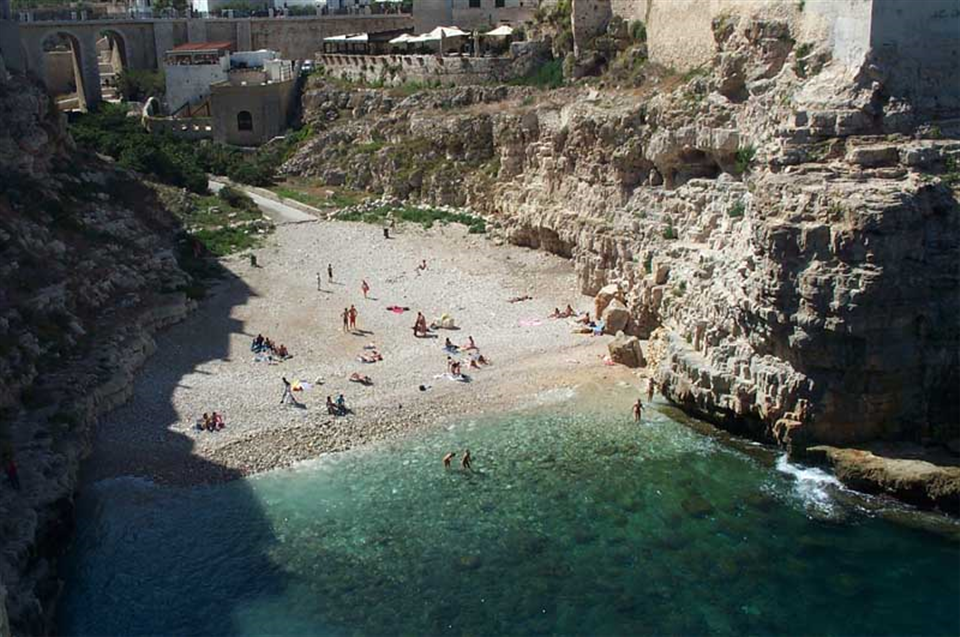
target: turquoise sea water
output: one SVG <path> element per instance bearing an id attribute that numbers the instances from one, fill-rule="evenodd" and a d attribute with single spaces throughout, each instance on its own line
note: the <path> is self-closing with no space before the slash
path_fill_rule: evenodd
<path id="1" fill-rule="evenodd" d="M 104 481 L 87 489 L 81 500 L 78 537 L 64 568 L 68 586 L 60 608 L 59 633 L 66 635 L 934 635 L 960 635 L 960 545 L 946 536 L 891 523 L 839 497 L 825 474 L 794 469 L 759 448 L 726 444 L 690 429 L 668 408 L 649 411 L 640 427 L 622 417 L 563 404 L 506 417 L 461 423 L 392 444 L 336 455 L 250 479 L 212 487 L 168 488 L 128 479 Z M 442 469 L 442 454 L 467 447 L 474 453 L 474 473 Z"/>

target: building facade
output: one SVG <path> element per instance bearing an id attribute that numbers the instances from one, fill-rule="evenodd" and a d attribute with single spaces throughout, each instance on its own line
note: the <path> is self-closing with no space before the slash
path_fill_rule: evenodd
<path id="1" fill-rule="evenodd" d="M 184 107 L 201 102 L 209 96 L 211 85 L 227 80 L 230 67 L 230 52 L 231 44 L 227 42 L 190 43 L 179 46 L 167 52 L 164 59 L 164 69 L 166 89 L 165 98 L 168 112 L 175 113 Z"/>
<path id="2" fill-rule="evenodd" d="M 438 26 L 456 26 L 466 30 L 483 29 L 503 24 L 520 24 L 532 19 L 538 6 L 538 0 L 416 0 L 413 4 L 414 27 L 417 33 L 426 33 Z"/>

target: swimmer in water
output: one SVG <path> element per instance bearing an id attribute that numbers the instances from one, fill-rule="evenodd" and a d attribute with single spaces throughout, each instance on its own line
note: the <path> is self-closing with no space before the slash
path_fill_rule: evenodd
<path id="1" fill-rule="evenodd" d="M 642 403 L 639 398 L 633 406 L 633 415 L 636 422 L 641 422 L 642 407 Z"/>
<path id="2" fill-rule="evenodd" d="M 448 452 L 443 458 L 443 464 L 445 468 L 449 468 L 451 465 L 451 460 L 456 456 L 456 452 Z"/>
<path id="3" fill-rule="evenodd" d="M 467 470 L 472 470 L 471 459 L 471 455 L 469 450 L 465 450 L 461 460 L 461 465 L 462 469 Z"/>

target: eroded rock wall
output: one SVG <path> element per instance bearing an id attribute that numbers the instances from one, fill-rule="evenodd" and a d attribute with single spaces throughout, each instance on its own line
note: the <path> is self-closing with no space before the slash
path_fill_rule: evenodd
<path id="1" fill-rule="evenodd" d="M 192 279 L 177 265 L 176 250 L 179 225 L 136 176 L 74 150 L 62 117 L 39 85 L 16 75 L 0 83 L 0 379 L 0 456 L 13 455 L 19 468 L 21 488 L 15 491 L 3 480 L 0 491 L 0 581 L 6 589 L 5 608 L 14 635 L 46 634 L 50 631 L 54 604 L 59 590 L 55 560 L 69 545 L 79 462 L 89 451 L 93 421 L 129 397 L 134 372 L 154 349 L 152 332 L 183 317 L 193 305 L 183 292 Z"/>
<path id="2" fill-rule="evenodd" d="M 682 78 L 652 76 L 640 94 L 571 88 L 535 96 L 488 88 L 428 93 L 399 101 L 374 92 L 331 95 L 328 87 L 308 90 L 306 102 L 350 105 L 353 118 L 335 121 L 285 166 L 289 172 L 435 203 L 468 206 L 485 215 L 510 242 L 550 251 L 574 259 L 584 293 L 594 294 L 610 282 L 620 285 L 632 317 L 626 331 L 652 340 L 649 357 L 663 393 L 688 409 L 764 439 L 802 446 L 812 442 L 849 443 L 880 438 L 951 440 L 960 436 L 958 387 L 960 220 L 957 197 L 960 126 L 943 105 L 887 92 L 886 66 L 876 57 L 854 73 L 847 64 L 832 64 L 826 47 L 799 46 L 789 21 L 747 19 L 714 21 L 715 52 L 710 70 Z"/>

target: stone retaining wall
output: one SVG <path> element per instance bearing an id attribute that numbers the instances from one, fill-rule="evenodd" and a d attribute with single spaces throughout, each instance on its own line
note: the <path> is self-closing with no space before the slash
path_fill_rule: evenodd
<path id="1" fill-rule="evenodd" d="M 331 76 L 345 80 L 363 82 L 383 82 L 388 85 L 398 85 L 408 82 L 440 82 L 444 84 L 462 85 L 501 82 L 520 74 L 513 58 L 507 57 L 484 58 L 478 57 L 442 57 L 434 55 L 358 55 L 318 54 L 316 60 Z"/>

